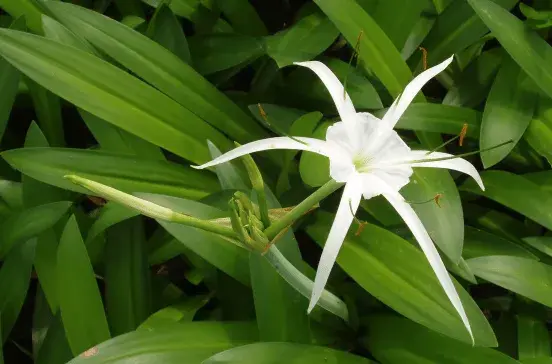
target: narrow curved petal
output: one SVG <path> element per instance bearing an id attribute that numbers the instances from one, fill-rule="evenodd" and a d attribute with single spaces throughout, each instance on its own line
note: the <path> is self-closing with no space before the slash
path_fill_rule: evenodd
<path id="1" fill-rule="evenodd" d="M 412 167 L 417 167 L 440 168 L 455 170 L 469 175 L 474 179 L 482 190 L 485 190 L 483 182 L 476 168 L 469 162 L 461 158 L 454 158 L 454 155 L 438 152 L 433 152 L 430 154 L 426 154 L 430 151 L 411 151 L 411 158 L 416 162 L 411 162 L 405 161 Z M 448 158 L 451 157 L 455 159 L 450 159 L 438 161 L 430 161 L 433 159 Z"/>
<path id="2" fill-rule="evenodd" d="M 331 153 L 331 149 L 325 141 L 319 139 L 300 137 L 295 137 L 295 139 L 299 140 L 305 143 L 305 144 L 299 142 L 288 137 L 276 137 L 256 141 L 240 146 L 220 156 L 209 162 L 199 166 L 192 166 L 193 168 L 202 169 L 221 164 L 242 156 L 256 152 L 268 150 L 284 149 L 291 150 L 302 150 L 317 153 L 328 157 Z"/>
<path id="3" fill-rule="evenodd" d="M 307 62 L 294 62 L 295 65 L 306 67 L 312 70 L 320 79 L 322 81 L 329 92 L 334 102 L 342 121 L 347 122 L 355 120 L 356 111 L 352 102 L 348 94 L 344 91 L 344 87 L 332 71 L 323 63 L 316 61 L 311 61 Z"/>
<path id="4" fill-rule="evenodd" d="M 468 318 L 464 310 L 462 303 L 451 279 L 445 267 L 435 246 L 425 228 L 413 209 L 409 204 L 405 202 L 401 195 L 396 191 L 389 189 L 385 189 L 384 196 L 397 211 L 411 231 L 421 247 L 447 296 L 456 310 L 474 342 L 474 338 Z"/>
<path id="5" fill-rule="evenodd" d="M 353 214 L 357 211 L 362 195 L 362 185 L 361 180 L 357 175 L 346 183 L 336 216 L 331 228 L 320 259 L 315 279 L 308 310 L 309 313 L 315 306 L 321 295 L 328 280 L 330 273 L 335 262 L 346 235 L 353 220 Z"/>
<path id="6" fill-rule="evenodd" d="M 426 83 L 441 72 L 448 67 L 453 60 L 453 55 L 451 57 L 439 64 L 424 71 L 414 78 L 406 87 L 401 95 L 396 99 L 383 118 L 383 120 L 389 124 L 393 128 L 415 97 Z"/>

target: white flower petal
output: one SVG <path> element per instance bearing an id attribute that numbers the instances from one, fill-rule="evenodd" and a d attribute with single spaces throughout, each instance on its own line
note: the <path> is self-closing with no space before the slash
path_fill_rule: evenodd
<path id="1" fill-rule="evenodd" d="M 323 63 L 316 61 L 310 61 L 308 62 L 294 62 L 295 65 L 306 67 L 314 71 L 324 84 L 329 92 L 334 102 L 342 121 L 347 122 L 354 122 L 356 113 L 354 106 L 348 94 L 344 91 L 344 87 L 332 71 Z"/>
<path id="2" fill-rule="evenodd" d="M 295 139 L 299 140 L 305 143 L 305 144 L 299 142 L 288 137 L 276 137 L 256 141 L 240 146 L 220 156 L 209 162 L 199 166 L 192 166 L 193 168 L 202 169 L 223 163 L 245 155 L 260 151 L 280 149 L 309 151 L 329 157 L 332 149 L 325 141 L 318 139 L 302 137 L 295 137 Z"/>
<path id="3" fill-rule="evenodd" d="M 416 163 L 407 163 L 412 167 L 420 167 L 439 168 L 455 170 L 469 175 L 476 181 L 482 190 L 485 190 L 483 182 L 476 168 L 469 162 L 461 158 L 450 159 L 439 161 L 429 161 L 432 159 L 454 157 L 454 155 L 438 152 L 433 152 L 427 155 L 428 151 L 412 151 L 410 156 L 411 160 L 416 160 Z M 422 160 L 430 160 L 426 162 Z"/>
<path id="4" fill-rule="evenodd" d="M 414 78 L 406 87 L 401 95 L 396 99 L 383 118 L 383 120 L 393 128 L 415 97 L 426 83 L 441 72 L 448 67 L 453 60 L 453 55 L 451 57 L 439 64 L 424 71 Z"/>
<path id="5" fill-rule="evenodd" d="M 308 309 L 308 313 L 314 308 L 321 295 L 328 280 L 329 276 L 345 237 L 353 220 L 353 215 L 357 210 L 360 203 L 362 192 L 361 185 L 361 179 L 355 176 L 346 183 L 336 216 L 331 228 L 325 245 L 319 262 L 312 293 Z"/>
<path id="6" fill-rule="evenodd" d="M 400 215 L 415 237 L 428 260 L 447 296 L 456 310 L 474 342 L 474 338 L 469 321 L 465 312 L 461 301 L 452 281 L 442 261 L 439 254 L 425 228 L 413 209 L 402 197 L 398 192 L 391 189 L 386 189 L 383 193 L 384 196 Z"/>

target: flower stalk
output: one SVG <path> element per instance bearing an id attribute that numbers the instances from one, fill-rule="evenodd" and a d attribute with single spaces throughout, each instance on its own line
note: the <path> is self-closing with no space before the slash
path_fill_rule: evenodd
<path id="1" fill-rule="evenodd" d="M 277 236 L 279 232 L 285 229 L 290 225 L 309 211 L 322 200 L 340 188 L 344 184 L 336 182 L 332 179 L 325 184 L 292 209 L 291 211 L 280 219 L 276 221 L 264 231 L 264 234 L 271 240 Z"/>
<path id="2" fill-rule="evenodd" d="M 289 262 L 273 243 L 278 234 L 285 231 L 294 221 L 293 216 L 300 217 L 311 210 L 322 199 L 341 186 L 340 184 L 328 183 L 318 190 L 299 205 L 292 209 L 276 209 L 266 212 L 272 218 L 279 218 L 271 227 L 275 225 L 283 227 L 282 231 L 270 230 L 275 231 L 274 237 L 269 238 L 263 230 L 265 226 L 258 216 L 258 209 L 243 192 L 236 192 L 229 202 L 230 218 L 222 218 L 210 220 L 204 220 L 180 213 L 97 182 L 75 175 L 67 175 L 63 177 L 72 182 L 89 190 L 104 199 L 114 201 L 137 211 L 144 215 L 152 218 L 193 227 L 224 236 L 231 242 L 258 254 L 263 255 L 283 279 L 306 298 L 310 297 L 314 288 L 314 282 L 307 277 Z M 318 305 L 348 322 L 348 309 L 344 302 L 332 293 L 324 290 L 321 295 Z"/>

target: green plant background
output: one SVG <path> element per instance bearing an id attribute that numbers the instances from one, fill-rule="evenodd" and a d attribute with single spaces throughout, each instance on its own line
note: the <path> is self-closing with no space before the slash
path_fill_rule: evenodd
<path id="1" fill-rule="evenodd" d="M 79 0 L 0 0 L 0 279 L 0 363 L 344 363 L 418 364 L 437 363 L 552 363 L 549 331 L 552 305 L 552 57 L 549 29 L 552 25 L 552 0 Z M 441 193 L 441 202 L 412 205 L 439 249 L 454 280 L 473 328 L 475 346 L 403 221 L 382 198 L 363 201 L 357 217 L 368 223 L 361 234 L 348 234 L 327 288 L 346 302 L 350 316 L 348 323 L 319 308 L 306 315 L 307 299 L 290 287 L 263 258 L 209 232 L 143 217 L 120 205 L 91 196 L 62 176 L 76 174 L 130 193 L 140 194 L 178 211 L 202 218 L 227 217 L 227 201 L 236 190 L 253 193 L 243 166 L 238 160 L 205 172 L 189 168 L 243 143 L 281 133 L 321 138 L 338 115 L 322 83 L 308 70 L 293 66 L 293 61 L 320 60 L 344 81 L 357 109 L 380 116 L 414 76 L 454 54 L 455 63 L 424 88 L 396 126 L 408 145 L 434 148 L 467 128 L 465 141 L 446 146 L 455 155 L 514 140 L 509 146 L 468 157 L 481 172 L 486 191 L 461 175 L 440 170 L 416 170 L 411 183 L 400 192 L 410 201 L 425 201 Z M 270 208 L 294 206 L 329 179 L 327 161 L 319 156 L 291 151 L 268 151 L 254 156 L 266 182 Z M 312 279 L 340 196 L 336 193 L 279 239 L 277 246 L 295 267 Z"/>

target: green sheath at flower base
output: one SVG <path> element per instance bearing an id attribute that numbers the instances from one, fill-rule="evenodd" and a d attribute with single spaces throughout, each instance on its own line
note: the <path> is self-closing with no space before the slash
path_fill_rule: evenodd
<path id="1" fill-rule="evenodd" d="M 110 187 L 88 179 L 74 175 L 67 175 L 63 177 L 89 190 L 98 196 L 121 204 L 137 211 L 144 215 L 152 218 L 181 224 L 194 227 L 233 238 L 237 237 L 236 233 L 232 229 L 209 221 L 203 220 L 177 212 L 167 208 Z"/>
<path id="2" fill-rule="evenodd" d="M 257 199 L 261 220 L 266 229 L 270 225 L 270 221 L 268 211 L 268 206 L 264 186 L 264 182 L 261 173 L 252 157 L 250 155 L 246 155 L 241 158 L 245 166 L 251 182 L 253 189 L 257 195 Z"/>

